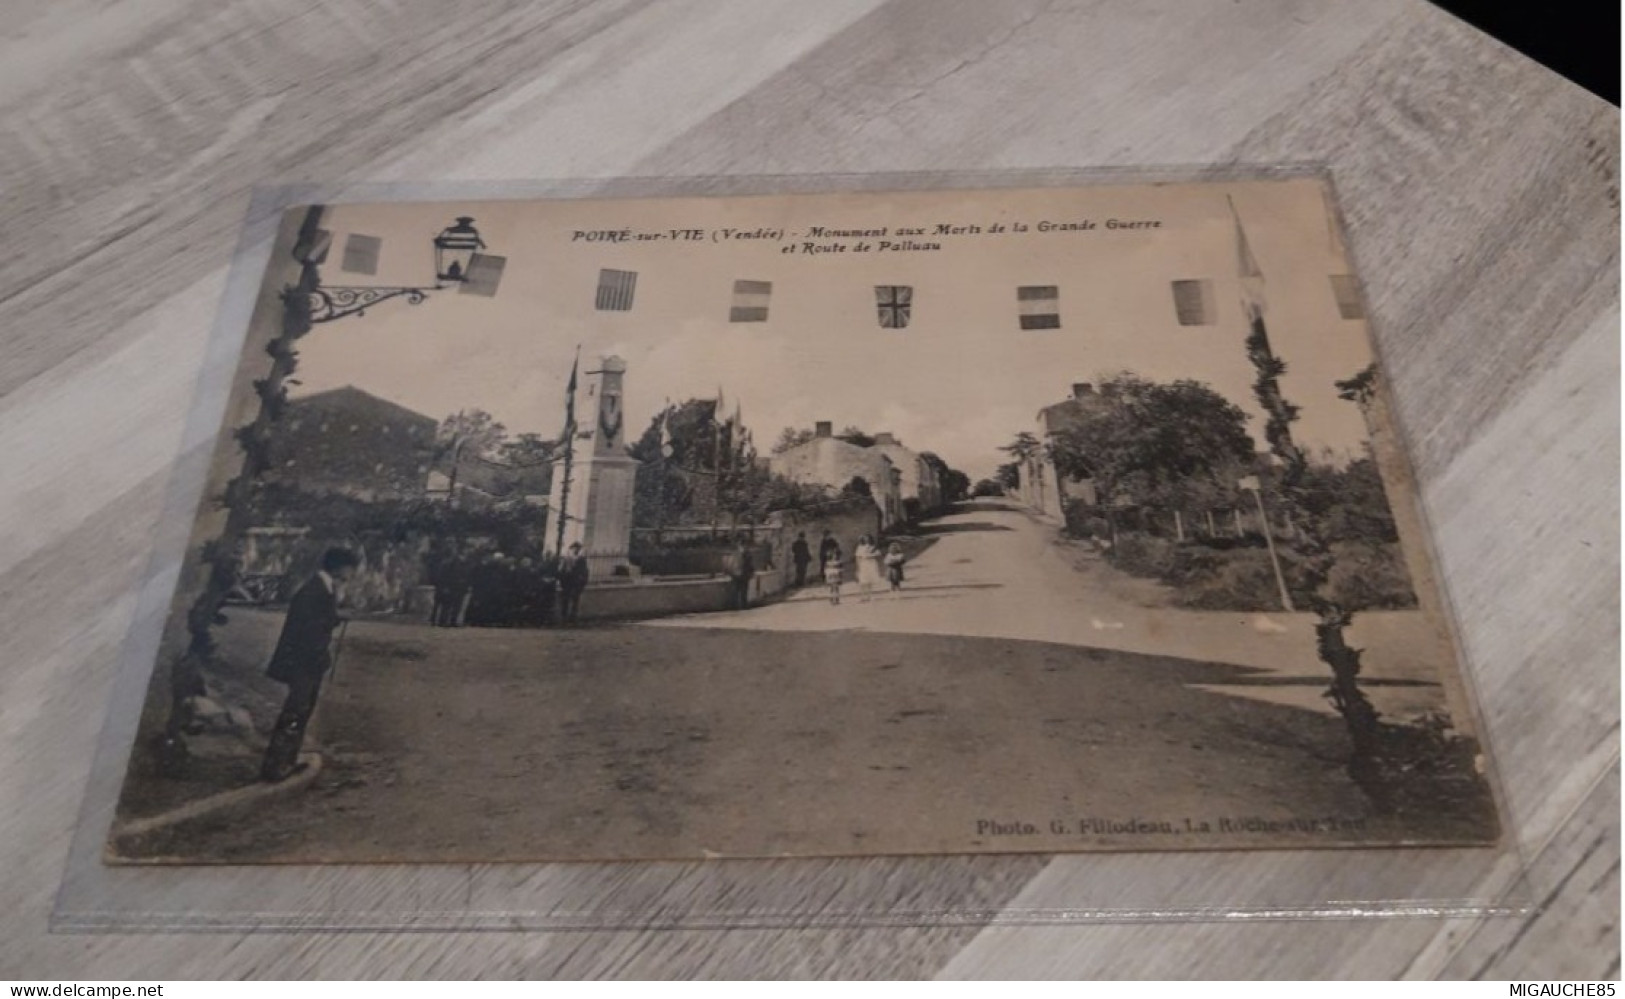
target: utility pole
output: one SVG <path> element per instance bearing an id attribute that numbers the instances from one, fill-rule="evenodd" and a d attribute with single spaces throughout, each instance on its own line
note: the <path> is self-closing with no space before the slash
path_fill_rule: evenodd
<path id="1" fill-rule="evenodd" d="M 1295 610 L 1291 600 L 1272 535 L 1270 524 L 1262 502 L 1259 476 L 1246 476 L 1238 481 L 1238 487 L 1251 492 L 1254 498 L 1282 605 L 1284 611 L 1291 612 Z"/>
<path id="2" fill-rule="evenodd" d="M 561 559 L 564 553 L 564 536 L 568 513 L 568 505 L 573 461 L 574 441 L 576 434 L 575 405 L 580 346 L 578 345 L 570 379 L 567 387 L 566 416 L 564 435 L 565 452 L 562 469 L 563 479 L 561 484 L 559 507 L 557 515 L 555 552 Z"/>

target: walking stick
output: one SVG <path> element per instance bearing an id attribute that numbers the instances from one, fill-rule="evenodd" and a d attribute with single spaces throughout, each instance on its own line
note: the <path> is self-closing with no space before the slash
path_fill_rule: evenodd
<path id="1" fill-rule="evenodd" d="M 329 673 L 332 680 L 336 680 L 337 668 L 342 650 L 349 620 L 348 618 L 341 620 L 337 636 L 334 642 L 331 664 L 329 668 Z"/>
<path id="2" fill-rule="evenodd" d="M 326 684 L 329 688 L 329 697 L 331 694 L 331 684 L 336 681 L 337 668 L 342 650 L 349 620 L 345 619 L 340 622 L 339 630 L 334 640 L 331 659 Z M 318 700 L 317 704 L 307 724 L 307 736 L 313 736 L 319 732 L 318 722 L 323 717 L 326 698 Z"/>

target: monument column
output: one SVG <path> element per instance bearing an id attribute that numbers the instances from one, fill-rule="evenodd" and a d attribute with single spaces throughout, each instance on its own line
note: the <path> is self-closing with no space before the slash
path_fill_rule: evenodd
<path id="1" fill-rule="evenodd" d="M 557 544 L 559 512 L 564 514 L 563 549 L 580 542 L 594 583 L 613 577 L 618 567 L 627 567 L 633 518 L 635 473 L 639 462 L 627 454 L 622 393 L 626 364 L 620 357 L 603 357 L 595 370 L 587 370 L 584 391 L 575 408 L 581 415 L 571 450 L 567 475 L 564 455 L 554 459 L 546 539 L 549 546 Z M 567 499 L 564 489 L 567 477 L 569 482 Z"/>

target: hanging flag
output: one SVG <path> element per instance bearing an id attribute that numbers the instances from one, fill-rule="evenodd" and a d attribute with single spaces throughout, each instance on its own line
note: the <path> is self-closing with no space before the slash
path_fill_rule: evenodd
<path id="1" fill-rule="evenodd" d="M 632 308 L 637 276 L 637 272 L 609 269 L 600 269 L 596 300 L 596 309 L 600 311 L 628 311 Z"/>
<path id="2" fill-rule="evenodd" d="M 668 402 L 667 409 L 663 412 L 661 420 L 660 445 L 661 455 L 668 460 L 673 457 L 675 450 L 670 426 L 672 410 Z"/>
<path id="3" fill-rule="evenodd" d="M 1017 292 L 1020 330 L 1060 329 L 1060 321 L 1057 286 L 1019 286 Z"/>
<path id="4" fill-rule="evenodd" d="M 351 232 L 346 238 L 341 265 L 341 269 L 346 272 L 369 275 L 375 275 L 378 269 L 381 252 L 381 238 L 374 236 Z"/>
<path id="5" fill-rule="evenodd" d="M 471 294 L 486 297 L 495 296 L 506 262 L 506 257 L 479 253 L 474 253 L 470 259 L 462 280 L 458 284 L 458 294 Z"/>
<path id="6" fill-rule="evenodd" d="M 719 385 L 712 415 L 713 435 L 713 469 L 720 472 L 723 460 L 722 426 L 723 422 L 724 399 L 723 388 Z"/>
<path id="7" fill-rule="evenodd" d="M 1322 185 L 1321 192 L 1324 212 L 1328 233 L 1328 246 L 1331 253 L 1336 258 L 1347 259 L 1347 250 L 1343 240 L 1337 214 L 1333 204 L 1329 187 Z"/>
<path id="8" fill-rule="evenodd" d="M 1263 275 L 1252 252 L 1233 201 L 1226 196 L 1236 226 L 1238 270 L 1243 296 L 1242 303 L 1249 322 L 1257 321 L 1265 310 L 1263 280 Z"/>
<path id="9" fill-rule="evenodd" d="M 1200 326 L 1217 324 L 1216 306 L 1212 280 L 1204 279 L 1176 280 L 1171 282 L 1175 310 L 1178 323 L 1183 326 Z"/>
<path id="10" fill-rule="evenodd" d="M 567 387 L 565 426 L 562 437 L 567 453 L 570 449 L 576 433 L 575 400 L 578 382 L 579 352 L 578 348 Z"/>
<path id="11" fill-rule="evenodd" d="M 1335 274 L 1329 276 L 1334 297 L 1340 317 L 1346 320 L 1357 320 L 1365 318 L 1365 311 L 1355 276 L 1347 274 Z"/>
<path id="12" fill-rule="evenodd" d="M 566 526 L 569 516 L 574 444 L 577 432 L 575 412 L 575 398 L 578 381 L 579 357 L 580 348 L 578 344 L 572 367 L 571 375 L 567 386 L 565 423 L 560 442 L 563 448 L 563 460 L 558 490 L 559 501 L 557 510 L 548 515 L 554 519 L 555 525 L 553 553 L 563 555 Z"/>
<path id="13" fill-rule="evenodd" d="M 728 446 L 731 466 L 737 468 L 741 466 L 744 455 L 744 430 L 741 405 L 736 399 L 734 410 L 728 422 Z"/>
<path id="14" fill-rule="evenodd" d="M 908 327 L 911 318 L 912 286 L 875 286 L 879 324 L 881 328 L 899 329 Z"/>
<path id="15" fill-rule="evenodd" d="M 772 285 L 770 281 L 736 280 L 734 284 L 732 304 L 729 315 L 729 321 L 734 323 L 747 322 L 766 322 L 768 318 L 768 308 Z"/>

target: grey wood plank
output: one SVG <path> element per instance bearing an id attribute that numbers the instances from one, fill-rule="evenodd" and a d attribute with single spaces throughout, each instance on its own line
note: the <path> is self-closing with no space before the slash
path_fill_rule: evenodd
<path id="1" fill-rule="evenodd" d="M 1330 165 L 1350 229 L 1349 244 L 1370 302 L 1372 326 L 1417 470 L 1426 481 L 1464 448 L 1486 421 L 1517 396 L 1523 383 L 1547 367 L 1618 299 L 1618 111 L 1435 8 L 1415 8 L 1377 32 L 1335 72 L 1304 91 L 1291 111 L 1278 113 L 1235 145 L 1230 157 L 1242 163 L 1305 158 Z"/>
<path id="2" fill-rule="evenodd" d="M 1527 858 L 1541 851 L 1619 755 L 1619 417 L 1618 306 L 1603 315 L 1548 368 L 1533 375 L 1533 381 L 1427 489 L 1423 496 L 1434 526 L 1440 558 L 1462 624 L 1463 640 L 1507 803 Z"/>
<path id="3" fill-rule="evenodd" d="M 1617 760 L 1578 809 L 1561 827 L 1551 843 L 1531 863 L 1527 877 L 1540 910 L 1529 919 L 1464 925 L 1459 937 L 1441 951 L 1449 960 L 1436 970 L 1421 961 L 1412 971 L 1433 977 L 1501 980 L 1618 979 L 1620 971 L 1619 910 L 1620 775 Z"/>

